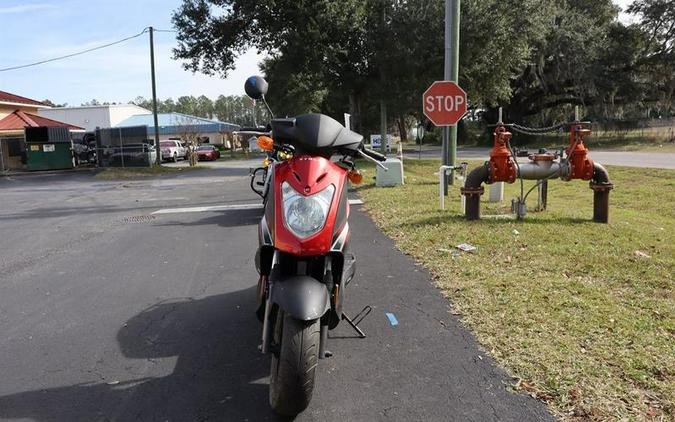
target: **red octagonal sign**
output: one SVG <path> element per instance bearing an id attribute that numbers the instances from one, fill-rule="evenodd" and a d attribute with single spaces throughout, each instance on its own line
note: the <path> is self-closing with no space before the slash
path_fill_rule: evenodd
<path id="1" fill-rule="evenodd" d="M 437 126 L 451 126 L 456 125 L 466 112 L 467 106 L 466 95 L 465 91 L 454 82 L 450 81 L 436 81 L 423 93 L 423 108 L 425 116 Z"/>

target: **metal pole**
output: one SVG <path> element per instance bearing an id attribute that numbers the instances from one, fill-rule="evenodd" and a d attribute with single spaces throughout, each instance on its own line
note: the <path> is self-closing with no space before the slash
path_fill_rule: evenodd
<path id="1" fill-rule="evenodd" d="M 451 21 L 452 30 L 451 37 L 451 41 L 445 41 L 451 44 L 450 59 L 450 80 L 458 83 L 459 59 L 459 47 L 460 25 L 460 0 L 452 0 Z M 457 124 L 449 128 L 449 156 L 448 161 L 450 166 L 454 167 L 456 166 L 457 144 Z M 454 185 L 454 169 L 450 169 L 450 174 L 449 183 Z"/>
<path id="2" fill-rule="evenodd" d="M 444 52 L 444 80 L 451 80 L 451 48 L 452 50 L 451 39 L 452 9 L 452 0 L 445 0 L 445 20 L 444 43 L 445 47 Z M 450 156 L 449 152 L 450 136 L 450 128 L 445 125 L 442 129 L 442 165 L 446 166 L 450 165 Z M 445 196 L 448 194 L 448 179 L 444 172 L 444 176 L 442 179 L 442 190 Z"/>
<path id="3" fill-rule="evenodd" d="M 380 141 L 381 149 L 382 154 L 386 156 L 387 152 L 387 114 L 386 103 L 383 97 L 380 101 L 380 131 L 381 137 Z M 381 30 L 383 34 L 386 34 L 386 4 L 384 1 L 382 4 L 382 25 Z M 382 86 L 385 86 L 386 79 L 384 66 L 380 63 L 380 75 Z"/>
<path id="4" fill-rule="evenodd" d="M 121 165 L 123 169 L 125 167 L 124 154 L 124 148 L 121 135 L 121 129 L 122 128 L 118 129 L 118 140 L 120 148 Z"/>
<path id="5" fill-rule="evenodd" d="M 0 172 L 4 172 L 5 170 L 4 160 L 3 153 L 3 143 L 1 138 L 0 140 Z"/>
<path id="6" fill-rule="evenodd" d="M 157 107 L 156 84 L 155 70 L 154 51 L 154 29 L 151 25 L 149 28 L 150 50 L 151 72 L 152 92 L 153 110 L 154 128 L 154 132 L 156 155 L 156 164 L 161 166 L 161 156 L 159 136 L 158 119 Z"/>

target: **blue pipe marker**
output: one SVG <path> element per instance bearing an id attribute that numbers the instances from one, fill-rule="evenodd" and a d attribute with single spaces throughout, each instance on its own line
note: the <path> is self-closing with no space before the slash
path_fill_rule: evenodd
<path id="1" fill-rule="evenodd" d="M 398 322 L 394 314 L 392 313 L 386 313 L 386 315 L 389 320 L 391 325 L 394 326 L 398 325 Z"/>

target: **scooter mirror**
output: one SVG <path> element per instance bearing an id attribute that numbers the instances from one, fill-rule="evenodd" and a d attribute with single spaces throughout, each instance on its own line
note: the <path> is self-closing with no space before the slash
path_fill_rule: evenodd
<path id="1" fill-rule="evenodd" d="M 259 100 L 263 98 L 266 94 L 268 89 L 268 83 L 262 77 L 258 76 L 251 76 L 246 80 L 245 85 L 245 91 L 247 95 L 251 98 L 255 100 Z"/>

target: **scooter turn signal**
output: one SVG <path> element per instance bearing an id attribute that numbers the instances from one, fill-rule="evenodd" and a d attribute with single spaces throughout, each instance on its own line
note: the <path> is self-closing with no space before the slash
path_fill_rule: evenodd
<path id="1" fill-rule="evenodd" d="M 261 136 L 257 138 L 256 142 L 259 147 L 263 150 L 265 151 L 269 151 L 273 150 L 273 146 L 274 142 L 273 139 L 267 136 Z"/>
<path id="2" fill-rule="evenodd" d="M 354 184 L 361 184 L 363 179 L 363 176 L 361 172 L 357 170 L 353 170 L 349 171 L 348 176 L 349 180 Z"/>

